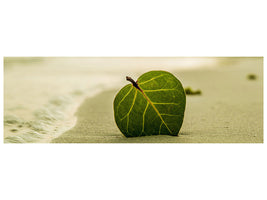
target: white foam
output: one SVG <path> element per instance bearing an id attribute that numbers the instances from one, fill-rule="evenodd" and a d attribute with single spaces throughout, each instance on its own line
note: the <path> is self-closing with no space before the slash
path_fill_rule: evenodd
<path id="1" fill-rule="evenodd" d="M 60 78 L 59 83 L 56 79 L 44 74 L 36 74 L 34 78 L 25 82 L 25 77 L 17 76 L 17 68 L 14 74 L 7 72 L 5 82 L 5 114 L 4 118 L 5 126 L 5 136 L 4 140 L 6 143 L 43 142 L 49 142 L 54 138 L 58 136 L 62 133 L 68 130 L 75 125 L 76 121 L 75 112 L 84 99 L 98 94 L 105 90 L 118 87 L 120 80 L 117 75 L 92 73 L 85 76 L 81 74 L 73 75 L 68 75 Z M 16 84 L 13 78 L 16 77 Z M 35 78 L 39 76 L 39 79 Z M 11 87 L 17 87 L 14 89 Z M 13 96 L 16 98 L 11 98 Z"/>
<path id="2" fill-rule="evenodd" d="M 216 60 L 211 58 L 204 59 L 196 58 L 104 58 L 41 58 L 40 60 L 36 59 L 23 61 L 12 62 L 5 65 L 4 78 L 4 110 L 5 133 L 4 138 L 4 142 L 49 142 L 54 138 L 73 127 L 76 122 L 75 112 L 85 98 L 92 97 L 107 89 L 119 88 L 126 84 L 125 77 L 127 75 L 131 76 L 135 79 L 144 72 L 151 70 L 163 70 L 172 71 L 192 69 L 205 66 L 207 67 L 215 65 Z"/>

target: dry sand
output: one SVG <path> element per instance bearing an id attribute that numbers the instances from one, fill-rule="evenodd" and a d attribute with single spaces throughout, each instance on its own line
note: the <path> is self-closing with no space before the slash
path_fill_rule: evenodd
<path id="1" fill-rule="evenodd" d="M 4 57 L 4 143 L 48 143 L 66 131 L 70 130 L 76 123 L 76 118 L 74 114 L 83 101 L 87 98 L 92 97 L 104 91 L 112 89 L 117 89 L 125 84 L 125 74 L 129 75 L 133 77 L 137 77 L 146 71 L 155 70 L 162 70 L 171 71 L 184 69 L 189 70 L 197 68 L 215 68 L 221 59 L 213 57 L 142 57 L 43 57 Z"/>
<path id="2" fill-rule="evenodd" d="M 187 96 L 187 102 L 184 122 L 178 137 L 170 136 L 150 136 L 134 138 L 126 138 L 120 132 L 115 123 L 113 115 L 113 100 L 118 90 L 106 91 L 95 97 L 86 99 L 76 112 L 77 122 L 73 128 L 52 141 L 55 143 L 263 143 L 263 58 L 242 58 L 238 59 L 224 59 L 218 68 L 178 72 L 174 74 L 182 81 L 184 87 L 190 86 L 193 89 L 200 89 L 203 95 Z M 246 78 L 249 73 L 257 74 L 257 80 L 250 80 Z"/>

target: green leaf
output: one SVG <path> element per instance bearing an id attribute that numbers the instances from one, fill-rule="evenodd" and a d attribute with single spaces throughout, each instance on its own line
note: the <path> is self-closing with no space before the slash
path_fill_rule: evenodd
<path id="1" fill-rule="evenodd" d="M 128 84 L 119 91 L 114 100 L 114 112 L 116 124 L 122 133 L 127 137 L 132 137 L 154 135 L 172 135 L 177 136 L 181 127 L 183 122 L 186 100 L 185 93 L 182 85 L 176 77 L 170 73 L 165 71 L 150 71 L 140 76 L 136 82 L 129 77 L 125 78 L 133 84 Z"/>

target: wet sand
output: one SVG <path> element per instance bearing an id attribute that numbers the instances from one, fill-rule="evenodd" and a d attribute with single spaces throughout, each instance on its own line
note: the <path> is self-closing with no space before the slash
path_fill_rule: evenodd
<path id="1" fill-rule="evenodd" d="M 127 138 L 122 135 L 116 125 L 113 114 L 113 100 L 119 89 L 104 92 L 95 97 L 86 99 L 76 112 L 77 122 L 73 128 L 52 141 L 54 143 L 263 143 L 263 58 L 243 58 L 237 62 L 225 63 L 221 62 L 222 66 L 214 69 L 207 69 L 178 72 L 174 73 L 181 81 L 184 87 L 190 86 L 193 90 L 198 89 L 202 90 L 202 95 L 187 96 L 187 100 L 184 123 L 178 137 L 172 136 L 150 136 L 134 138 Z M 247 77 L 248 73 L 257 75 L 257 80 L 249 80 Z"/>

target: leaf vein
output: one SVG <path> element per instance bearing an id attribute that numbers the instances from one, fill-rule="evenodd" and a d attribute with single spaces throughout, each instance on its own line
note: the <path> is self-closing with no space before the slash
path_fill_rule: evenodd
<path id="1" fill-rule="evenodd" d="M 120 119 L 122 120 L 129 115 L 132 110 L 133 106 L 134 106 L 137 94 L 137 90 L 136 88 L 135 95 L 133 101 L 133 102 L 128 113 L 122 118 Z M 127 131 L 128 129 L 128 124 L 127 126 Z"/>
<path id="2" fill-rule="evenodd" d="M 118 104 L 117 109 L 118 110 L 121 104 L 124 100 L 130 93 L 132 91 L 133 87 L 131 87 L 131 88 L 121 100 Z"/>
<path id="3" fill-rule="evenodd" d="M 140 85 L 141 85 L 156 79 L 160 77 L 166 76 L 168 74 L 164 74 L 157 76 L 143 82 L 137 84 Z"/>
<path id="4" fill-rule="evenodd" d="M 145 116 L 149 103 L 148 101 L 147 104 L 143 114 L 143 119 L 142 132 L 141 133 L 145 132 L 144 131 L 144 126 Z"/>
<path id="5" fill-rule="evenodd" d="M 159 129 L 159 136 L 161 134 L 161 130 L 163 122 L 162 122 Z"/>
<path id="6" fill-rule="evenodd" d="M 178 90 L 176 88 L 173 88 L 169 89 L 162 89 L 148 90 L 144 90 L 144 92 L 154 92 L 163 91 L 167 91 Z"/>
<path id="7" fill-rule="evenodd" d="M 144 91 L 141 91 L 144 96 L 148 101 L 154 109 L 159 117 L 160 117 L 161 120 L 164 124 L 170 133 L 172 133 L 172 132 L 167 125 L 163 119 L 161 115 L 157 109 L 154 104 L 145 93 Z"/>
<path id="8" fill-rule="evenodd" d="M 154 104 L 161 104 L 165 105 L 163 104 L 170 105 L 170 104 L 173 105 L 180 105 L 180 103 L 176 103 L 166 102 L 168 103 L 160 102 L 151 102 Z"/>

